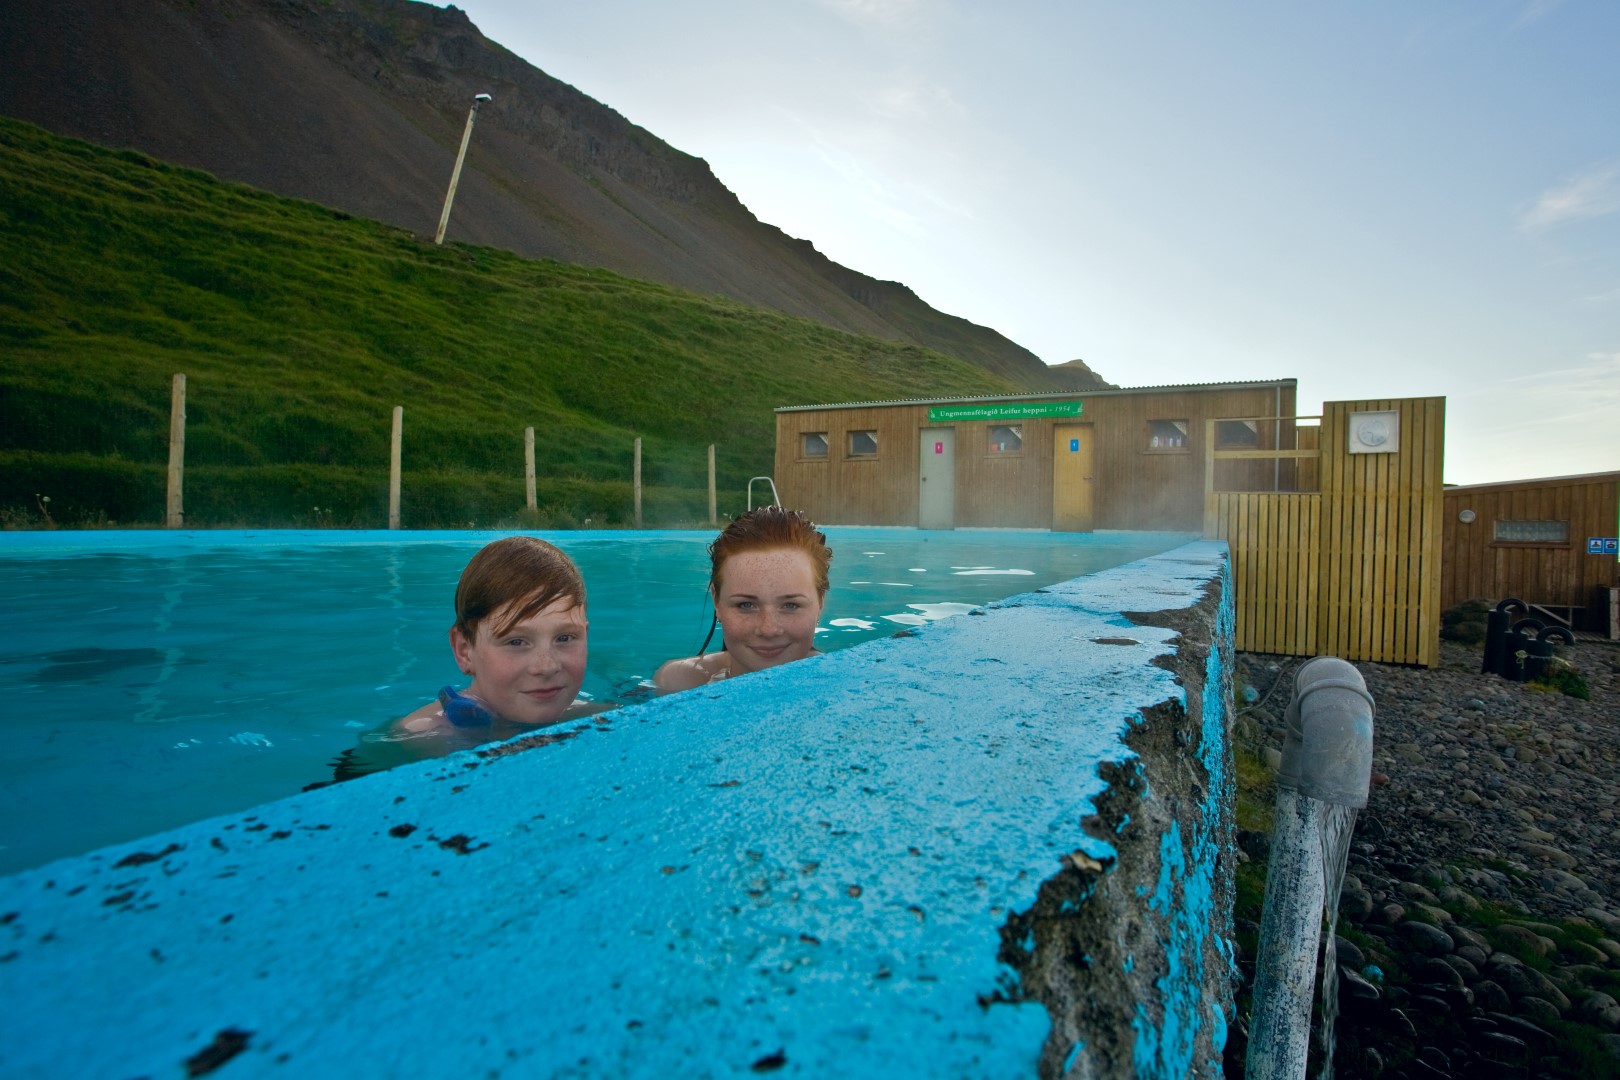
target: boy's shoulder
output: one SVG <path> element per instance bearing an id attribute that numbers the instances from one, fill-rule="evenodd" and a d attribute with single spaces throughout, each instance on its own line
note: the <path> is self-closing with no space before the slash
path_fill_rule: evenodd
<path id="1" fill-rule="evenodd" d="M 419 734 L 451 726 L 441 701 L 433 700 L 394 722 L 391 729 L 396 733 L 405 734 Z"/>

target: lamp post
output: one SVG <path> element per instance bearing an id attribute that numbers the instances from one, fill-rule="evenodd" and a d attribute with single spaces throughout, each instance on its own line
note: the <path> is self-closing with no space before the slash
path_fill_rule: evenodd
<path id="1" fill-rule="evenodd" d="M 435 245 L 442 245 L 469 142 L 480 105 L 493 99 L 490 94 L 482 93 L 476 95 L 470 108 L 467 120 L 434 241 Z"/>

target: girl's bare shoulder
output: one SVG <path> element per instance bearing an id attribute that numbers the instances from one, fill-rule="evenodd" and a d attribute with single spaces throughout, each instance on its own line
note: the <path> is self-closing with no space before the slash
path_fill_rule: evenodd
<path id="1" fill-rule="evenodd" d="M 730 676 L 730 657 L 726 652 L 721 651 L 697 657 L 679 658 L 668 661 L 659 668 L 653 679 L 654 686 L 661 693 L 670 693 L 694 688 Z"/>

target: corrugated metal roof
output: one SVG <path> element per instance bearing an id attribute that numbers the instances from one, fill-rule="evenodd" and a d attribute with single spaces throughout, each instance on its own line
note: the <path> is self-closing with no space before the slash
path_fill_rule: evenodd
<path id="1" fill-rule="evenodd" d="M 1015 401 L 1040 401 L 1147 393 L 1224 389 L 1264 389 L 1287 386 L 1297 386 L 1297 379 L 1287 378 L 1269 381 L 1240 381 L 1194 384 L 1180 384 L 1099 390 L 1074 390 L 1058 392 L 999 395 L 976 395 L 800 405 L 778 407 L 774 411 L 778 413 L 786 412 L 877 407 L 970 404 Z"/>
<path id="2" fill-rule="evenodd" d="M 1443 494 L 1448 494 L 1531 485 L 1571 483 L 1578 482 L 1620 482 L 1620 471 L 1608 471 L 1541 478 L 1532 478 L 1508 481 L 1487 482 L 1478 484 L 1462 485 L 1451 485 L 1443 488 Z"/>

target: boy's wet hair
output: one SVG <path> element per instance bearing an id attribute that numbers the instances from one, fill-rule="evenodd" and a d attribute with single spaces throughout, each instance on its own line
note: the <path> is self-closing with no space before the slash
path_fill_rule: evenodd
<path id="1" fill-rule="evenodd" d="M 511 606 L 503 625 L 491 629 L 498 637 L 559 599 L 567 598 L 584 608 L 586 600 L 585 586 L 578 568 L 561 550 L 546 541 L 527 536 L 512 536 L 487 544 L 469 562 L 461 574 L 455 594 L 456 627 L 469 642 L 476 641 L 479 624 L 491 614 Z"/>
<path id="2" fill-rule="evenodd" d="M 810 558 L 818 597 L 824 599 L 829 586 L 828 574 L 832 553 L 825 536 L 802 512 L 772 505 L 756 508 L 734 519 L 709 547 L 711 566 L 710 593 L 717 596 L 722 566 L 728 557 L 746 552 L 787 548 L 804 551 Z"/>

